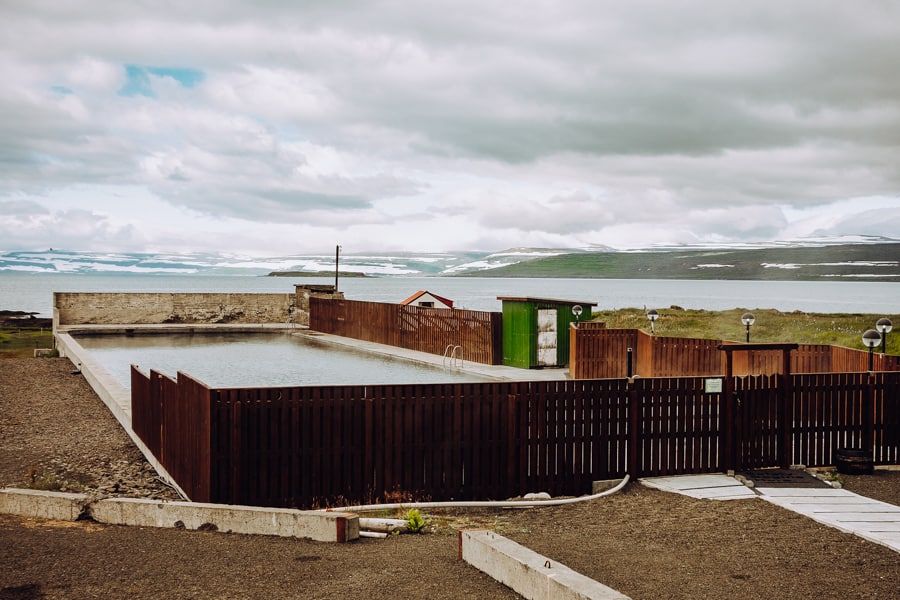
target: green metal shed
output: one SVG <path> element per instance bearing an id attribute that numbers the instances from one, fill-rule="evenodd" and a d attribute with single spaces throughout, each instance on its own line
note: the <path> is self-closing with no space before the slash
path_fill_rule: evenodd
<path id="1" fill-rule="evenodd" d="M 503 364 L 523 368 L 565 367 L 569 360 L 569 325 L 578 320 L 573 310 L 576 306 L 581 307 L 581 315 L 585 320 L 590 319 L 591 309 L 597 304 L 591 302 L 529 297 L 498 297 L 502 304 L 503 342 Z"/>

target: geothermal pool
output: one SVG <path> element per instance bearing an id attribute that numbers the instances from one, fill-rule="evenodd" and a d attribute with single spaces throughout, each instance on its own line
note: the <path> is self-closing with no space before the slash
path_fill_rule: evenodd
<path id="1" fill-rule="evenodd" d="M 174 377 L 180 370 L 211 387 L 264 387 L 330 385 L 366 385 L 416 383 L 444 383 L 486 381 L 479 376 L 406 360 L 357 351 L 307 337 L 280 333 L 196 333 L 192 334 L 162 334 L 77 336 L 77 341 L 120 383 L 130 390 L 130 366 L 134 364 L 147 374 L 151 369 Z"/>

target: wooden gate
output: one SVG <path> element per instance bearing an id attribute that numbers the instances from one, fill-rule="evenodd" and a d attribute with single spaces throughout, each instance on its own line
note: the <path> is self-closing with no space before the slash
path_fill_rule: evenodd
<path id="1" fill-rule="evenodd" d="M 782 404 L 791 400 L 784 397 L 781 377 L 777 375 L 760 375 L 736 378 L 733 399 L 735 406 L 735 449 L 736 455 L 735 470 L 756 469 L 779 466 L 786 461 L 782 418 L 783 410 Z"/>
<path id="2" fill-rule="evenodd" d="M 779 344 L 769 344 L 718 345 L 718 349 L 725 353 L 725 381 L 723 399 L 725 403 L 725 430 L 721 439 L 723 455 L 723 466 L 727 469 L 739 470 L 778 466 L 786 468 L 791 465 L 792 453 L 791 400 L 792 396 L 791 383 L 790 352 L 797 349 L 798 345 L 793 343 Z M 780 351 L 782 355 L 781 374 L 749 376 L 738 379 L 733 376 L 734 352 L 762 352 Z"/>

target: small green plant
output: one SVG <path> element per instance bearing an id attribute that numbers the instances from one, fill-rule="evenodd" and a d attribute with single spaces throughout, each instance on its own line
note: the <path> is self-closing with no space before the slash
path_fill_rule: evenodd
<path id="1" fill-rule="evenodd" d="M 427 524 L 426 521 L 421 514 L 419 510 L 415 509 L 411 509 L 406 513 L 407 530 L 411 533 L 422 533 Z"/>
<path id="2" fill-rule="evenodd" d="M 23 488 L 45 491 L 79 492 L 83 490 L 93 482 L 92 477 L 79 473 L 70 471 L 58 473 L 33 466 L 26 472 L 23 484 Z"/>
<path id="3" fill-rule="evenodd" d="M 39 472 L 35 467 L 29 468 L 26 484 L 26 488 L 44 491 L 60 491 L 64 483 L 54 473 Z"/>
<path id="4" fill-rule="evenodd" d="M 843 487 L 843 480 L 839 472 L 835 470 L 828 470 L 823 472 L 822 473 L 823 479 L 828 482 L 831 482 L 839 484 L 839 487 Z"/>

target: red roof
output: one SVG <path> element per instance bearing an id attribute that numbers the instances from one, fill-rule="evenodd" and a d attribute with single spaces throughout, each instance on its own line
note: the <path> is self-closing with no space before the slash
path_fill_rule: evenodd
<path id="1" fill-rule="evenodd" d="M 430 295 L 444 304 L 452 308 L 453 306 L 453 301 L 433 293 L 426 290 L 420 290 L 415 293 L 411 296 L 404 300 L 399 304 L 404 305 L 409 305 L 422 296 L 426 294 Z"/>

